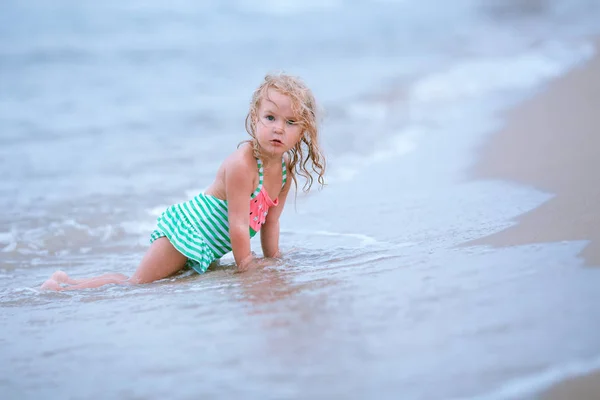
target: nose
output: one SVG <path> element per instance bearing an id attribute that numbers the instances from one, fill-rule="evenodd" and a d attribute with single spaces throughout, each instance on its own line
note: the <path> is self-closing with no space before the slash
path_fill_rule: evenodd
<path id="1" fill-rule="evenodd" d="M 285 122 L 279 122 L 275 124 L 274 125 L 274 132 L 279 133 L 283 133 L 285 128 L 284 126 Z"/>

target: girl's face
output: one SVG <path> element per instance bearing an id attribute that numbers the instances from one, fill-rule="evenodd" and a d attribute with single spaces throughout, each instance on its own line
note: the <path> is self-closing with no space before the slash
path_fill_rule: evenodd
<path id="1" fill-rule="evenodd" d="M 257 112 L 256 131 L 256 138 L 263 151 L 266 155 L 281 156 L 286 152 L 294 147 L 300 141 L 303 130 L 302 124 L 297 119 L 292 110 L 292 103 L 290 97 L 273 89 L 268 89 L 267 94 L 260 102 Z"/>

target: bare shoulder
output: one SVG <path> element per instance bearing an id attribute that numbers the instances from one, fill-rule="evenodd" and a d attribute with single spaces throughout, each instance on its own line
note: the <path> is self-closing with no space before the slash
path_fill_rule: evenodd
<path id="1" fill-rule="evenodd" d="M 245 172 L 252 176 L 256 167 L 256 162 L 252 154 L 252 149 L 248 144 L 244 143 L 224 160 L 222 167 L 226 173 L 230 172 L 237 173 L 243 173 Z"/>
<path id="2" fill-rule="evenodd" d="M 257 183 L 258 178 L 256 161 L 253 155 L 252 149 L 250 145 L 244 143 L 235 151 L 226 158 L 222 165 L 226 191 L 229 191 L 227 187 L 228 183 L 240 188 L 250 188 L 250 193 Z"/>
<path id="3" fill-rule="evenodd" d="M 227 182 L 232 182 L 236 186 L 248 186 L 255 185 L 257 180 L 256 173 L 256 162 L 253 157 L 251 147 L 247 144 L 243 144 L 228 156 L 225 159 L 221 164 L 217 172 L 215 180 L 205 191 L 205 193 L 227 201 Z"/>

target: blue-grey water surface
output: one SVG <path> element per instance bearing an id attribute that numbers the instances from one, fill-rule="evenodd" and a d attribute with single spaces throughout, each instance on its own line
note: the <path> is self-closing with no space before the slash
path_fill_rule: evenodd
<path id="1" fill-rule="evenodd" d="M 511 219 L 548 199 L 552 195 L 506 182 L 469 181 L 465 178 L 479 144 L 502 124 L 500 112 L 518 103 L 551 80 L 594 56 L 589 37 L 600 32 L 600 5 L 595 1 L 456 1 L 276 0 L 79 2 L 71 0 L 5 1 L 0 6 L 0 392 L 3 399 L 211 398 L 288 399 L 308 398 L 459 399 L 528 398 L 560 378 L 600 367 L 598 270 L 584 267 L 577 254 L 586 243 L 569 242 L 498 249 L 456 246 L 511 225 Z M 304 77 L 323 107 L 322 142 L 328 158 L 328 186 L 289 200 L 282 222 L 283 263 L 247 274 L 235 274 L 230 255 L 205 275 L 189 273 L 141 287 L 107 287 L 76 292 L 47 293 L 37 288 L 57 268 L 79 277 L 113 271 L 132 273 L 145 250 L 156 217 L 167 205 L 190 198 L 209 184 L 220 162 L 246 137 L 243 124 L 251 93 L 266 72 L 282 70 Z M 510 192 L 511 202 L 498 202 L 499 195 Z"/>

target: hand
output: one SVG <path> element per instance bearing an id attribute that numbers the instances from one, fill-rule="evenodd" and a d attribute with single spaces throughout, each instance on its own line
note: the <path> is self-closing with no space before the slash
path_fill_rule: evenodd
<path id="1" fill-rule="evenodd" d="M 237 266 L 237 271 L 235 272 L 245 272 L 249 270 L 251 268 L 253 260 L 255 259 L 254 253 L 251 253 L 243 259 Z"/>
<path id="2" fill-rule="evenodd" d="M 253 253 L 247 257 L 238 265 L 237 272 L 239 273 L 246 272 L 250 270 L 254 270 L 258 268 L 262 268 L 266 266 L 276 264 L 277 260 L 270 258 L 256 258 Z"/>
<path id="3" fill-rule="evenodd" d="M 280 251 L 277 251 L 276 253 L 269 257 L 267 258 L 274 259 L 278 259 L 282 257 L 282 255 Z"/>

